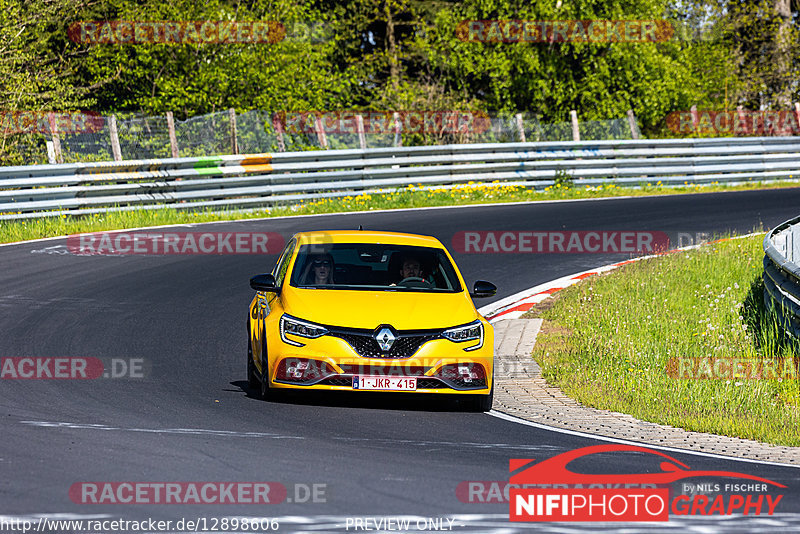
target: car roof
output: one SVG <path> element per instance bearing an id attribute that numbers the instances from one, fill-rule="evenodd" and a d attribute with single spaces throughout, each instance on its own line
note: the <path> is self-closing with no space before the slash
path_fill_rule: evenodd
<path id="1" fill-rule="evenodd" d="M 429 236 L 392 232 L 368 231 L 354 230 L 338 231 L 326 231 L 304 232 L 295 234 L 294 238 L 301 244 L 348 243 L 379 244 L 406 245 L 440 248 L 444 248 L 441 242 L 436 238 Z"/>

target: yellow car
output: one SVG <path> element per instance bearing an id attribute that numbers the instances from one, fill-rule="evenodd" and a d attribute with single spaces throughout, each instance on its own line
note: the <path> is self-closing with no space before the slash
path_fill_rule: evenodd
<path id="1" fill-rule="evenodd" d="M 396 233 L 363 231 L 299 232 L 288 242 L 271 274 L 254 275 L 249 284 L 257 292 L 249 307 L 247 368 L 249 386 L 266 398 L 281 389 L 361 391 L 383 391 L 465 395 L 473 409 L 489 411 L 493 397 L 493 328 L 477 311 L 471 298 L 494 296 L 497 288 L 489 282 L 476 281 L 471 294 L 447 249 L 434 237 Z"/>

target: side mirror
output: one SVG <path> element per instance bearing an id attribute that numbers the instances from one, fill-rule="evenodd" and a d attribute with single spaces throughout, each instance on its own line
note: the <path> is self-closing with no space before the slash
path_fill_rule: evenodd
<path id="1" fill-rule="evenodd" d="M 268 292 L 277 292 L 276 282 L 274 276 L 268 273 L 269 274 L 261 274 L 254 276 L 250 280 L 250 284 L 251 288 L 257 291 Z"/>
<path id="2" fill-rule="evenodd" d="M 473 292 L 469 295 L 474 298 L 480 298 L 491 297 L 495 295 L 497 290 L 497 286 L 487 281 L 479 280 L 475 282 L 473 288 Z"/>

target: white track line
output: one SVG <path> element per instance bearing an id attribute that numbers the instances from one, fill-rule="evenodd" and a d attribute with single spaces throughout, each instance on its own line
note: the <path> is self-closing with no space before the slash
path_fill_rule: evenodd
<path id="1" fill-rule="evenodd" d="M 647 443 L 608 437 L 599 435 L 559 428 L 533 422 L 500 412 L 494 410 L 485 413 L 491 416 L 508 421 L 528 426 L 575 436 L 622 444 L 635 445 L 677 453 L 694 455 L 718 459 L 786 467 L 800 468 L 800 465 L 736 457 L 665 446 L 655 445 Z"/>

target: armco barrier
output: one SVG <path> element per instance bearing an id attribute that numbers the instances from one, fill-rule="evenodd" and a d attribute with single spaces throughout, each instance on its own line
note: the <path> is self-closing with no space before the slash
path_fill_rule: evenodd
<path id="1" fill-rule="evenodd" d="M 775 309 L 786 331 L 794 337 L 800 340 L 800 216 L 779 225 L 765 236 L 763 247 L 765 252 L 763 263 L 764 267 L 764 293 L 765 303 Z"/>
<path id="2" fill-rule="evenodd" d="M 733 138 L 482 144 L 298 152 L 175 159 L 0 167 L 0 219 L 21 219 L 65 214 L 85 214 L 117 210 L 171 207 L 179 209 L 230 209 L 294 203 L 304 200 L 390 191 L 413 183 L 427 187 L 451 187 L 470 182 L 497 182 L 540 189 L 554 184 L 555 175 L 566 173 L 580 186 L 612 182 L 623 185 L 659 182 L 667 184 L 726 182 L 779 179 L 800 179 L 800 137 L 766 137 L 762 138 Z"/>

